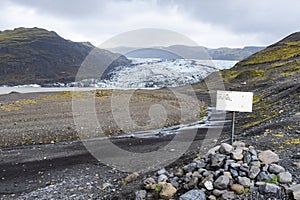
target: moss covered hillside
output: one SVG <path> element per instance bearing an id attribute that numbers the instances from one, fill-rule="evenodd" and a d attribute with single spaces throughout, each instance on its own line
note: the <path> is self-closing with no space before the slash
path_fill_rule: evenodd
<path id="1" fill-rule="evenodd" d="M 240 113 L 239 115 L 242 120 L 238 120 L 238 124 L 239 132 L 248 132 L 255 133 L 272 129 L 276 130 L 285 129 L 291 132 L 299 132 L 300 122 L 299 113 L 300 97 L 299 99 L 300 89 L 300 32 L 296 32 L 288 36 L 282 40 L 276 43 L 238 63 L 231 69 L 220 71 L 227 89 L 232 90 L 249 91 L 254 92 L 254 103 L 253 112 L 249 114 L 245 113 Z"/>

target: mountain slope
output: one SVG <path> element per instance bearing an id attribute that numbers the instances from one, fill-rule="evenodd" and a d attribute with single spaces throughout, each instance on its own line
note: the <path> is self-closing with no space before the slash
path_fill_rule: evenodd
<path id="1" fill-rule="evenodd" d="M 197 46 L 174 45 L 167 47 L 155 47 L 151 48 L 153 52 L 156 48 L 157 52 L 154 53 L 150 52 L 144 52 L 149 48 L 145 48 L 125 47 L 117 47 L 109 49 L 111 51 L 116 53 L 120 53 L 127 56 L 137 58 L 145 58 L 146 56 L 150 57 L 161 58 L 165 58 L 165 53 L 160 52 L 158 51 L 163 51 L 168 52 L 172 54 L 174 59 L 181 57 L 188 59 L 202 59 L 206 60 L 210 59 L 215 60 L 240 60 L 244 59 L 253 54 L 265 48 L 263 47 L 255 47 L 233 48 L 224 48 L 210 49 L 205 47 Z M 161 53 L 161 57 L 160 54 Z"/>
<path id="2" fill-rule="evenodd" d="M 293 34 L 240 62 L 230 69 L 221 71 L 225 86 L 229 90 L 249 91 L 254 92 L 254 98 L 253 113 L 239 113 L 240 118 L 238 125 L 239 132 L 260 133 L 265 131 L 266 129 L 279 131 L 280 129 L 284 129 L 289 132 L 295 133 L 300 131 L 299 117 L 296 117 L 300 110 L 300 97 L 299 99 L 300 88 L 300 32 L 298 32 Z"/>
<path id="3" fill-rule="evenodd" d="M 69 82 L 74 80 L 79 67 L 86 57 L 95 47 L 89 43 L 79 43 L 66 40 L 54 32 L 38 28 L 15 28 L 17 29 L 0 32 L 0 85 L 5 84 L 13 85 L 22 84 L 39 83 L 37 84 L 60 82 Z M 98 49 L 98 53 L 106 57 L 114 57 L 119 56 L 108 51 Z M 129 61 L 125 57 L 121 56 L 119 60 L 125 62 Z"/>

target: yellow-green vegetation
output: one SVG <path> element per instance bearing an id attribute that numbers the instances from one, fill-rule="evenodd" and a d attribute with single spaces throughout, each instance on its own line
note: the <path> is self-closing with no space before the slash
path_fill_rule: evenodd
<path id="1" fill-rule="evenodd" d="M 249 58 L 239 62 L 237 65 L 244 65 L 242 66 L 249 65 L 254 65 L 264 63 L 270 63 L 276 61 L 280 61 L 285 60 L 296 57 L 300 55 L 300 41 L 286 42 L 282 41 L 276 45 L 273 45 L 265 49 L 260 52 L 255 54 Z"/>
<path id="2" fill-rule="evenodd" d="M 112 94 L 112 90 L 105 90 L 101 89 L 103 90 L 96 90 L 95 92 L 95 96 L 101 98 L 107 98 L 111 96 Z"/>
<path id="3" fill-rule="evenodd" d="M 34 100 L 28 99 L 23 99 L 19 100 L 6 104 L 0 106 L 0 109 L 6 112 L 17 111 L 22 110 L 22 106 L 27 105 L 37 104 L 38 103 Z"/>
<path id="4" fill-rule="evenodd" d="M 285 141 L 285 144 L 288 145 L 299 145 L 300 143 L 300 139 L 298 138 L 291 138 L 293 139 L 289 139 Z"/>
<path id="5" fill-rule="evenodd" d="M 72 92 L 69 91 L 65 92 L 61 92 L 49 95 L 46 95 L 39 98 L 38 100 L 54 101 L 57 100 L 64 98 L 68 99 L 75 98 L 83 98 L 87 96 L 88 94 L 88 92 Z"/>
<path id="6" fill-rule="evenodd" d="M 276 137 L 283 138 L 284 136 L 285 135 L 281 133 L 277 133 L 273 135 Z"/>
<path id="7" fill-rule="evenodd" d="M 270 180 L 264 180 L 265 183 L 278 184 L 278 175 L 276 175 Z"/>

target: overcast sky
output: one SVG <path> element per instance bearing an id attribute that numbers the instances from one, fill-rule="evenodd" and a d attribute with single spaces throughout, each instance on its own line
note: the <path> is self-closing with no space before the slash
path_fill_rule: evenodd
<path id="1" fill-rule="evenodd" d="M 97 46 L 108 39 L 116 35 L 124 32 L 142 28 L 155 28 L 172 30 L 182 34 L 197 42 L 198 45 L 210 47 L 239 47 L 253 45 L 257 45 L 262 46 L 271 44 L 279 40 L 293 32 L 299 31 L 300 26 L 300 0 L 294 0 L 196 0 L 192 1 L 184 0 L 169 0 L 125 0 L 123 1 L 113 0 L 23 0 L 0 0 L 1 13 L 0 20 L 0 30 L 12 29 L 18 27 L 38 27 L 55 31 L 64 38 L 76 41 L 89 41 Z"/>

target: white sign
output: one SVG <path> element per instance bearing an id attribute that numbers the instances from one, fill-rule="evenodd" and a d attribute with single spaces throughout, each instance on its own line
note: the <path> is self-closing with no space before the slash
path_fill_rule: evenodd
<path id="1" fill-rule="evenodd" d="M 216 106 L 216 110 L 232 111 L 245 112 L 252 112 L 253 97 L 253 93 L 252 92 L 248 92 L 228 91 L 217 91 L 217 97 Z"/>

